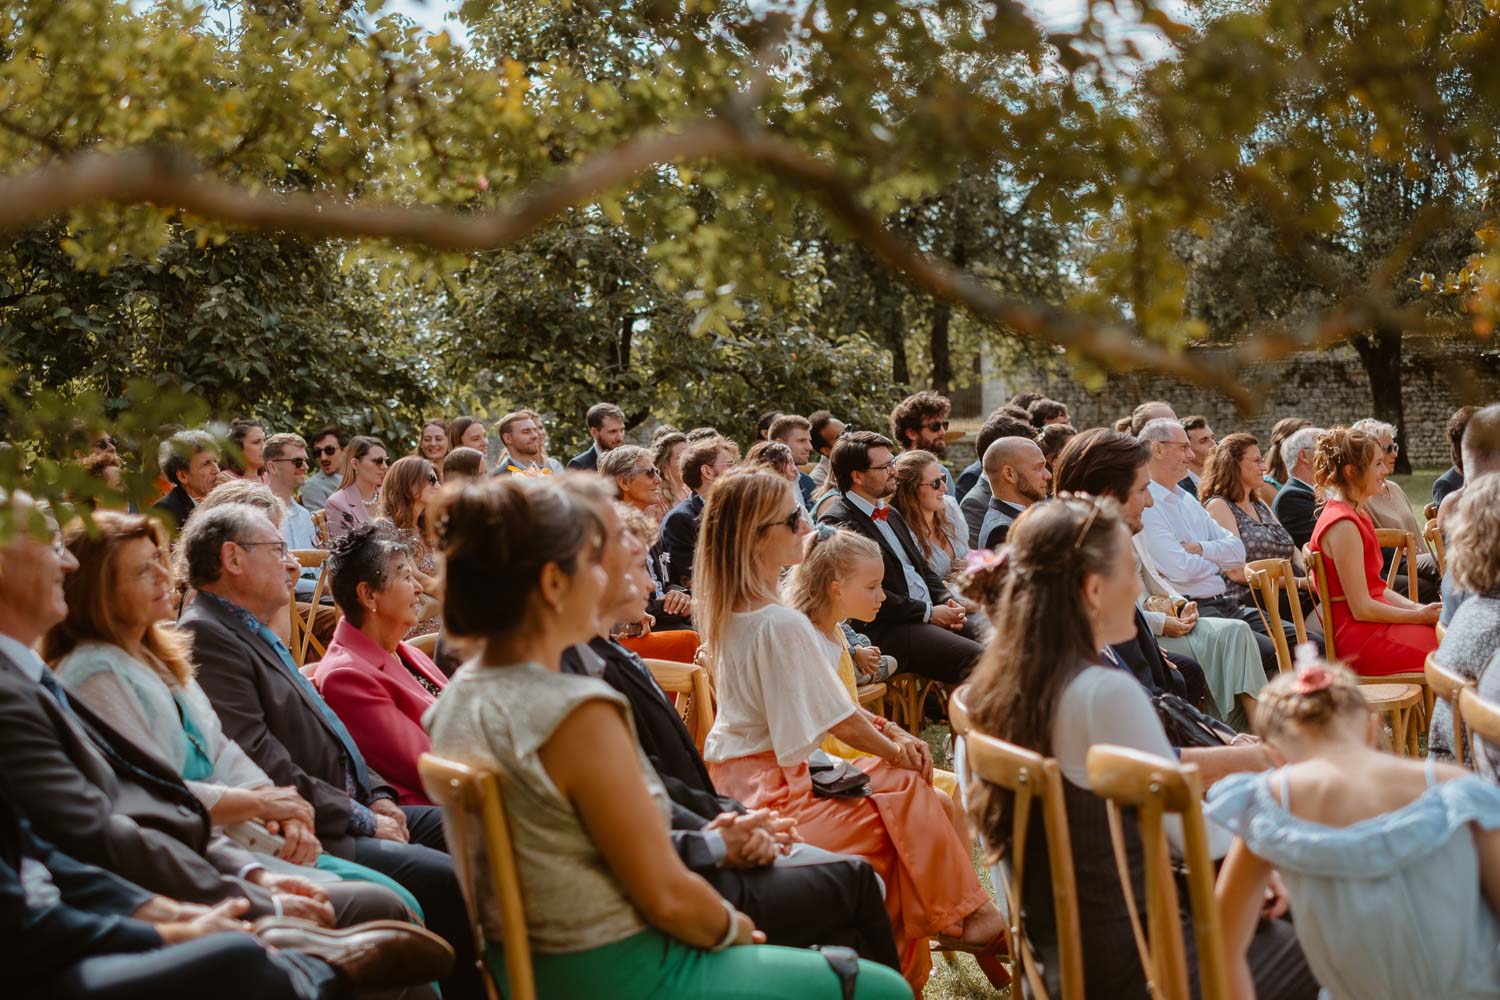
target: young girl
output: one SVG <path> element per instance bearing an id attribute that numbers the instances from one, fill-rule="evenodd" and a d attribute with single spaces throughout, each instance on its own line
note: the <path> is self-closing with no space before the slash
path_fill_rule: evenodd
<path id="1" fill-rule="evenodd" d="M 1366 706 L 1354 675 L 1344 668 L 1322 665 L 1307 647 L 1297 675 L 1280 675 L 1262 691 L 1256 713 L 1256 731 L 1289 762 L 1278 771 L 1228 776 L 1213 787 L 1206 815 L 1238 834 L 1217 882 L 1235 996 L 1254 997 L 1244 955 L 1275 868 L 1285 882 L 1303 952 L 1326 994 L 1334 998 L 1441 996 L 1445 998 L 1500 996 L 1500 922 L 1500 789 L 1452 765 L 1404 760 L 1375 749 L 1381 722 Z"/>
<path id="2" fill-rule="evenodd" d="M 872 620 L 884 600 L 882 559 L 878 545 L 864 536 L 824 524 L 808 534 L 803 562 L 793 570 L 784 587 L 783 596 L 786 603 L 808 617 L 828 651 L 830 661 L 853 703 L 858 704 L 856 675 L 852 657 L 840 624 L 843 619 Z M 958 787 L 953 772 L 934 769 L 932 784 L 945 795 L 960 839 L 968 840 L 967 826 L 960 810 L 950 808 Z M 873 755 L 853 748 L 830 734 L 820 747 L 826 753 L 849 761 Z M 895 725 L 861 708 L 874 725 L 888 733 L 899 730 Z"/>

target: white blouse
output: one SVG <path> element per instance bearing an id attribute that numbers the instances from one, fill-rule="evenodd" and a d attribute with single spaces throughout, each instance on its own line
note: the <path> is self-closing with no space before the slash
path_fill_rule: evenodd
<path id="1" fill-rule="evenodd" d="M 858 711 L 834 671 L 829 669 L 829 652 L 811 622 L 798 611 L 773 603 L 755 611 L 733 614 L 718 645 L 716 657 L 718 708 L 717 718 L 705 741 L 704 760 L 717 763 L 758 753 L 773 752 L 779 765 L 789 767 L 804 763 L 831 728 Z"/>

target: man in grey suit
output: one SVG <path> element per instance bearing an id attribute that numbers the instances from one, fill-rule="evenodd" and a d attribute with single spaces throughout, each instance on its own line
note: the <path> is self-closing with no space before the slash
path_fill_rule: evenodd
<path id="1" fill-rule="evenodd" d="M 1045 499 L 1051 478 L 1043 452 L 1034 441 L 1016 437 L 1000 438 L 990 445 L 984 456 L 985 475 L 994 492 L 981 525 L 979 536 L 979 548 L 994 549 L 1005 543 L 1009 527 L 1026 508 Z"/>

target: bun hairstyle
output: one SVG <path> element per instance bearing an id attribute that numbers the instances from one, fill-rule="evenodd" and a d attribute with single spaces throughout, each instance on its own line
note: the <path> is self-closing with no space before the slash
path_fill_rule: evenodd
<path id="1" fill-rule="evenodd" d="M 1375 435 L 1345 427 L 1334 427 L 1320 435 L 1314 448 L 1313 465 L 1315 480 L 1315 493 L 1321 502 L 1331 490 L 1336 490 L 1347 499 L 1352 481 L 1346 472 L 1346 467 L 1352 466 L 1356 477 L 1362 476 L 1376 459 L 1379 444 Z"/>
<path id="2" fill-rule="evenodd" d="M 1268 741 L 1291 731 L 1320 732 L 1342 715 L 1369 711 L 1355 675 L 1343 666 L 1325 664 L 1313 660 L 1302 665 L 1296 673 L 1284 672 L 1279 674 L 1258 694 L 1254 718 L 1254 731 Z"/>
<path id="3" fill-rule="evenodd" d="M 1089 576 L 1110 573 L 1130 539 L 1116 501 L 1086 494 L 1061 493 L 1056 499 L 1033 505 L 1017 518 L 1000 553 L 972 553 L 960 584 L 966 595 L 984 605 L 995 632 L 969 682 L 971 718 L 976 729 L 1051 757 L 1052 727 L 1057 700 L 1074 674 L 1098 658 L 1084 597 L 1084 583 Z M 969 789 L 970 813 L 999 857 L 1009 840 L 1010 796 L 979 782 Z"/>
<path id="4" fill-rule="evenodd" d="M 511 476 L 464 482 L 449 486 L 433 500 L 428 519 L 431 545 L 443 555 L 443 619 L 445 631 L 459 637 L 484 638 L 524 626 L 544 566 L 555 562 L 567 575 L 575 572 L 579 555 L 602 541 L 602 528 L 597 509 L 580 501 L 556 479 Z"/>
<path id="5" fill-rule="evenodd" d="M 794 568 L 782 586 L 782 599 L 784 603 L 810 617 L 828 604 L 832 583 L 847 576 L 856 562 L 862 559 L 872 559 L 878 563 L 883 559 L 877 542 L 853 531 L 825 525 L 817 526 L 803 562 Z"/>

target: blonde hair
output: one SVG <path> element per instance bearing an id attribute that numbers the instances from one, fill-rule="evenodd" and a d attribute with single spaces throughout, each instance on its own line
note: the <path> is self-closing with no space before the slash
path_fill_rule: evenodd
<path id="1" fill-rule="evenodd" d="M 819 529 L 802 563 L 795 567 L 782 585 L 782 601 L 811 619 L 829 604 L 833 581 L 845 579 L 860 559 L 872 559 L 878 563 L 882 561 L 880 548 L 873 540 L 847 529 L 830 529 L 825 526 Z"/>
<path id="2" fill-rule="evenodd" d="M 1258 693 L 1254 717 L 1254 731 L 1264 739 L 1269 740 L 1293 730 L 1316 732 L 1324 729 L 1343 714 L 1370 711 L 1355 675 L 1345 667 L 1314 662 L 1307 669 L 1312 672 L 1326 672 L 1331 675 L 1331 683 L 1317 690 L 1305 691 L 1305 674 L 1301 671 L 1280 673 Z"/>
<path id="3" fill-rule="evenodd" d="M 1466 483 L 1452 515 L 1449 536 L 1449 571 L 1457 585 L 1464 590 L 1484 596 L 1500 595 L 1500 474 L 1489 472 Z"/>
<path id="4" fill-rule="evenodd" d="M 756 553 L 766 526 L 780 520 L 793 500 L 791 482 L 766 470 L 738 470 L 714 481 L 703 510 L 694 556 L 692 581 L 693 615 L 711 664 L 717 659 L 714 651 L 736 606 L 778 600 L 774 584 L 767 586 L 760 575 Z"/>

